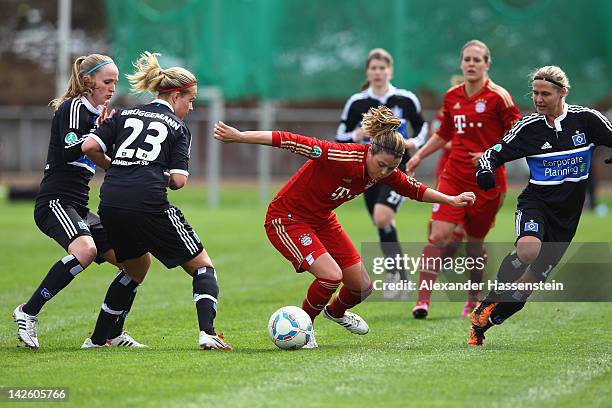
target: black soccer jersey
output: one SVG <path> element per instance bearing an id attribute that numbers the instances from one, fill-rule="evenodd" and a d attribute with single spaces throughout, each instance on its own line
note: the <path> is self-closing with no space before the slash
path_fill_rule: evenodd
<path id="1" fill-rule="evenodd" d="M 585 197 L 586 181 L 589 175 L 593 151 L 598 144 L 612 147 L 612 126 L 609 120 L 598 111 L 580 106 L 564 104 L 563 114 L 554 120 L 554 128 L 549 125 L 543 115 L 535 113 L 522 118 L 499 142 L 485 152 L 481 158 L 476 171 L 485 170 L 493 171 L 506 162 L 525 157 L 530 170 L 529 183 L 519 197 L 519 207 L 532 203 L 545 211 L 552 216 L 562 225 L 576 225 L 580 217 Z"/>
<path id="2" fill-rule="evenodd" d="M 81 150 L 81 145 L 87 135 L 95 129 L 99 111 L 84 97 L 67 100 L 61 104 L 55 112 L 52 123 L 51 135 L 44 174 L 37 197 L 37 203 L 47 201 L 51 198 L 59 198 L 66 204 L 70 204 L 87 207 L 88 202 L 89 182 L 93 176 L 96 168 L 95 164 L 84 155 Z"/>
<path id="3" fill-rule="evenodd" d="M 413 93 L 403 89 L 398 89 L 391 85 L 387 94 L 380 98 L 374 95 L 371 88 L 355 94 L 347 101 L 343 110 L 340 123 L 336 135 L 336 140 L 340 142 L 355 142 L 354 132 L 357 127 L 361 125 L 362 117 L 370 108 L 384 105 L 391 109 L 396 116 L 403 121 L 398 131 L 406 139 L 413 136 L 415 144 L 420 147 L 425 143 L 428 131 L 428 125 L 424 120 L 421 113 L 421 106 L 419 100 Z M 409 134 L 407 124 L 408 122 L 412 128 L 413 134 Z M 362 142 L 367 144 L 370 143 L 369 137 L 365 137 Z"/>
<path id="4" fill-rule="evenodd" d="M 111 119 L 106 121 L 90 136 L 98 142 L 104 151 L 110 150 L 114 151 L 110 168 L 107 170 L 104 182 L 101 188 L 101 206 L 120 208 L 155 213 L 163 212 L 169 208 L 166 190 L 167 182 L 164 176 L 164 171 L 188 175 L 188 164 L 191 136 L 189 131 L 182 121 L 174 114 L 170 105 L 160 98 L 148 104 L 121 110 Z"/>

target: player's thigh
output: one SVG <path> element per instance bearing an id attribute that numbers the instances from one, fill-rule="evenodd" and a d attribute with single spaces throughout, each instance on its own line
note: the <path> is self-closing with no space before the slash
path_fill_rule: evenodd
<path id="1" fill-rule="evenodd" d="M 177 266 L 186 264 L 195 258 L 198 258 L 204 251 L 200 238 L 187 221 L 180 209 L 170 205 L 170 208 L 162 213 L 151 214 L 145 218 L 141 230 L 147 247 L 153 256 L 165 265 L 169 269 Z M 211 262 L 207 254 L 202 256 L 196 261 Z M 203 266 L 212 266 L 210 265 L 200 265 Z"/>
<path id="2" fill-rule="evenodd" d="M 342 270 L 361 262 L 361 258 L 353 243 L 340 224 L 335 219 L 323 225 L 318 226 L 315 230 L 317 236 L 327 250 Z"/>
<path id="3" fill-rule="evenodd" d="M 97 249 L 97 256 L 95 260 L 96 263 L 100 264 L 107 261 L 115 265 L 118 264 L 116 257 L 108 239 L 107 233 L 101 222 L 100 217 L 89 210 L 84 219 L 88 225 Z"/>
<path id="4" fill-rule="evenodd" d="M 474 204 L 474 205 L 466 208 L 466 214 L 464 222 L 464 228 L 467 235 L 474 238 L 484 239 L 495 223 L 496 216 L 503 200 L 503 194 L 499 194 L 493 198 L 487 199 L 478 198 Z"/>
<path id="5" fill-rule="evenodd" d="M 144 236 L 141 231 L 141 225 L 146 214 L 135 211 L 110 207 L 105 207 L 101 206 L 99 210 L 100 218 L 105 230 L 109 244 L 113 248 L 117 262 L 123 263 L 127 260 L 140 258 L 149 251 L 146 247 L 143 241 Z"/>
<path id="6" fill-rule="evenodd" d="M 432 206 L 432 225 L 430 237 L 430 241 L 437 243 L 438 242 L 444 243 L 452 238 L 452 231 L 455 225 L 459 225 L 464 223 L 466 212 L 466 207 L 454 207 L 448 204 L 434 203 Z M 444 177 L 440 177 L 438 184 L 438 191 L 448 195 L 457 195 L 461 193 L 461 188 L 456 185 L 453 181 Z"/>
<path id="7" fill-rule="evenodd" d="M 529 264 L 533 262 L 540 254 L 542 243 L 545 239 L 546 231 L 546 219 L 544 213 L 536 207 L 520 207 L 516 209 L 515 218 L 515 227 L 517 255 L 522 262 Z"/>
<path id="8" fill-rule="evenodd" d="M 37 203 L 34 213 L 34 218 L 37 226 L 42 232 L 56 241 L 67 251 L 71 243 L 79 237 L 92 235 L 86 222 L 72 205 L 62 203 L 60 199 L 54 199 L 47 201 Z"/>
<path id="9" fill-rule="evenodd" d="M 279 252 L 288 260 L 289 260 L 297 272 L 302 272 L 308 270 L 319 257 L 328 251 L 315 232 L 309 224 L 276 214 L 268 214 L 266 221 L 264 225 L 268 239 L 278 252 Z"/>

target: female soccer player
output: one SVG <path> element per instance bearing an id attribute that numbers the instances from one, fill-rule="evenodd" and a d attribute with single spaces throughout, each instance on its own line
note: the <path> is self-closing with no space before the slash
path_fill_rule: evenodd
<path id="1" fill-rule="evenodd" d="M 484 190 L 495 188 L 496 182 L 493 174 L 497 168 L 510 161 L 525 157 L 530 170 L 530 181 L 518 198 L 515 226 L 516 230 L 516 250 L 506 256 L 500 265 L 497 277 L 497 281 L 532 283 L 545 281 L 553 267 L 559 262 L 575 234 L 582 211 L 593 151 L 598 144 L 612 147 L 612 124 L 599 111 L 576 105 L 569 105 L 565 102 L 570 86 L 566 73 L 557 66 L 544 66 L 531 74 L 532 97 L 536 112 L 523 118 L 496 144 L 485 152 L 478 162 L 476 177 L 479 186 Z M 484 332 L 494 325 L 500 324 L 524 307 L 525 303 L 531 292 L 515 290 L 500 293 L 492 291 L 471 314 L 470 345 L 484 345 Z"/>
<path id="2" fill-rule="evenodd" d="M 452 141 L 450 155 L 439 180 L 438 190 L 447 194 L 456 194 L 464 189 L 474 190 L 478 199 L 475 206 L 468 208 L 454 208 L 445 204 L 434 204 L 432 211 L 432 221 L 429 243 L 423 250 L 423 267 L 419 273 L 419 293 L 416 305 L 411 312 L 416 319 L 426 318 L 428 314 L 432 285 L 436 280 L 440 265 L 439 260 L 447 256 L 455 227 L 462 223 L 466 236 L 466 254 L 473 259 L 486 259 L 483 243 L 484 239 L 494 222 L 496 214 L 502 203 L 506 188 L 505 170 L 502 166 L 497 172 L 497 188 L 487 192 L 479 189 L 475 182 L 473 174 L 476 162 L 485 150 L 493 145 L 520 117 L 519 111 L 509 93 L 489 79 L 490 55 L 488 47 L 480 41 L 472 40 L 465 44 L 461 51 L 460 64 L 464 79 L 463 83 L 446 92 L 442 109 L 442 120 L 440 128 L 410 160 L 407 165 L 407 171 L 410 175 L 424 158 L 445 145 L 448 141 Z M 476 304 L 479 296 L 478 291 L 470 291 L 462 314 L 466 317 Z M 470 281 L 480 282 L 485 269 L 475 267 L 470 269 Z"/>
<path id="3" fill-rule="evenodd" d="M 222 122 L 215 124 L 215 136 L 219 141 L 267 145 L 283 148 L 310 159 L 279 192 L 269 205 L 265 223 L 267 236 L 275 248 L 292 263 L 297 272 L 309 271 L 315 277 L 301 306 L 313 320 L 323 310 L 324 316 L 341 325 L 353 333 L 363 335 L 369 331 L 367 323 L 357 315 L 346 311 L 365 300 L 372 291 L 372 285 L 358 253 L 339 223 L 333 210 L 343 203 L 352 199 L 378 183 L 388 185 L 400 194 L 419 201 L 434 202 L 443 202 L 456 207 L 471 205 L 475 199 L 474 193 L 466 192 L 452 197 L 429 188 L 397 169 L 405 151 L 405 140 L 396 130 L 402 123 L 388 107 L 371 108 L 363 118 L 363 129 L 373 140 L 370 145 L 335 143 L 281 131 L 250 131 L 242 132 Z M 327 304 L 342 281 L 344 284 L 332 302 Z M 306 348 L 317 348 L 314 336 Z"/>
<path id="4" fill-rule="evenodd" d="M 169 269 L 180 265 L 193 279 L 193 293 L 199 324 L 199 346 L 203 349 L 232 349 L 213 328 L 219 290 L 216 271 L 198 236 L 185 219 L 181 211 L 168 203 L 166 187 L 174 190 L 182 188 L 187 182 L 191 135 L 183 120 L 192 109 L 197 93 L 196 77 L 184 68 L 177 67 L 162 69 L 154 53 L 144 52 L 134 65 L 137 72 L 127 76 L 135 93 L 152 92 L 159 96 L 148 104 L 122 110 L 101 125 L 82 145 L 83 152 L 95 163 L 108 169 L 101 190 L 100 217 L 107 230 L 109 240 L 124 269 L 109 287 L 91 338 L 86 339 L 82 348 L 104 347 L 113 319 L 124 313 L 132 293 L 144 278 L 149 268 L 152 254 Z M 105 153 L 110 150 L 114 152 L 112 161 Z"/>
<path id="5" fill-rule="evenodd" d="M 406 150 L 399 166 L 400 170 L 405 171 L 405 164 L 410 156 L 408 150 L 415 150 L 424 144 L 428 133 L 428 124 L 424 120 L 421 113 L 421 105 L 417 97 L 412 92 L 394 87 L 390 81 L 393 74 L 393 57 L 385 50 L 377 47 L 369 52 L 366 64 L 366 70 L 367 80 L 362 87 L 362 91 L 351 96 L 344 106 L 335 141 L 342 142 L 370 144 L 371 140 L 362 125 L 362 117 L 370 108 L 382 105 L 387 106 L 402 121 L 398 131 L 405 140 Z M 401 253 L 395 223 L 395 215 L 405 198 L 390 187 L 383 184 L 376 184 L 364 192 L 364 198 L 369 214 L 377 228 L 382 250 L 386 257 L 393 257 Z M 391 272 L 393 276 L 389 276 L 390 280 L 406 279 L 403 270 Z M 409 136 L 408 123 L 410 124 L 413 134 Z"/>
<path id="6" fill-rule="evenodd" d="M 118 69 L 110 57 L 98 54 L 79 57 L 74 61 L 68 88 L 64 95 L 50 102 L 56 109 L 52 124 L 51 135 L 44 175 L 36 199 L 34 218 L 39 229 L 60 244 L 69 254 L 53 265 L 29 300 L 15 309 L 13 315 L 18 325 L 18 338 L 28 347 L 35 349 L 39 347 L 37 332 L 38 320 L 37 316 L 46 302 L 56 295 L 93 262 L 101 263 L 105 261 L 118 265 L 99 218 L 88 210 L 88 186 L 97 166 L 83 155 L 80 147 L 86 136 L 111 114 L 107 110 L 108 104 L 114 93 L 118 77 Z M 141 345 L 122 330 L 124 317 L 119 316 L 113 330 L 109 331 L 109 345 L 123 344 L 135 346 Z"/>

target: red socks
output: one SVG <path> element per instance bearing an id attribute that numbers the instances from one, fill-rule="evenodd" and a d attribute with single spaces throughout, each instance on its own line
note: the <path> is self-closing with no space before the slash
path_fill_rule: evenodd
<path id="1" fill-rule="evenodd" d="M 444 256 L 446 248 L 437 246 L 430 243 L 424 247 L 421 260 L 421 268 L 419 272 L 418 296 L 417 303 L 421 303 L 424 302 L 429 303 L 432 291 L 431 288 L 436 281 L 440 266 L 440 261 Z M 427 282 L 427 288 L 423 287 L 423 282 Z"/>
<path id="2" fill-rule="evenodd" d="M 339 318 L 343 316 L 346 310 L 351 308 L 364 301 L 371 293 L 373 289 L 371 282 L 370 285 L 363 291 L 352 291 L 344 284 L 334 299 L 331 304 L 327 307 L 327 311 L 332 317 Z"/>
<path id="3" fill-rule="evenodd" d="M 320 312 L 329 301 L 341 282 L 341 280 L 333 280 L 316 278 L 308 288 L 307 295 L 302 304 L 302 308 L 310 317 L 313 322 L 315 318 Z"/>

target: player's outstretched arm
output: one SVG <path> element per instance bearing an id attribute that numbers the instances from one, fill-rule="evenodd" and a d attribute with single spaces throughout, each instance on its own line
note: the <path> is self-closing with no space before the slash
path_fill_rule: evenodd
<path id="1" fill-rule="evenodd" d="M 412 175 L 415 169 L 419 166 L 421 161 L 439 149 L 445 146 L 447 141 L 441 137 L 435 132 L 430 138 L 411 158 L 406 165 L 406 172 L 408 175 Z"/>
<path id="2" fill-rule="evenodd" d="M 470 206 L 474 204 L 476 197 L 473 192 L 464 192 L 456 196 L 450 196 L 440 192 L 434 189 L 428 188 L 423 195 L 422 202 L 441 203 L 448 204 L 454 207 L 459 207 Z"/>
<path id="3" fill-rule="evenodd" d="M 245 143 L 249 144 L 272 145 L 273 140 L 271 131 L 241 131 L 228 125 L 221 121 L 218 121 L 214 127 L 214 138 L 225 143 Z"/>

